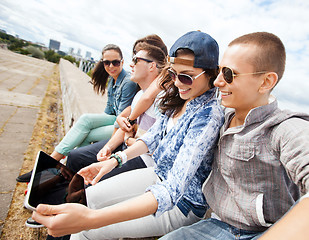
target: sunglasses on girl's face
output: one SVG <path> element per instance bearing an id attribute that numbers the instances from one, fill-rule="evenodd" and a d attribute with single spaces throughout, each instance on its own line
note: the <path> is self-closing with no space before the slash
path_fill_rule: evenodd
<path id="1" fill-rule="evenodd" d="M 105 67 L 106 66 L 110 66 L 110 64 L 111 64 L 116 67 L 120 66 L 121 60 L 111 60 L 113 61 L 106 60 L 102 60 L 102 61 Z"/>
<path id="2" fill-rule="evenodd" d="M 222 72 L 223 77 L 225 81 L 229 84 L 231 84 L 233 81 L 235 76 L 236 77 L 240 75 L 247 75 L 262 74 L 267 72 L 265 71 L 250 73 L 241 73 L 235 74 L 231 68 L 226 66 L 224 67 L 220 67 L 219 70 L 219 75 Z"/>
<path id="3" fill-rule="evenodd" d="M 205 73 L 205 71 L 201 72 L 201 73 L 194 77 L 191 76 L 186 74 L 176 74 L 172 69 L 168 69 L 169 76 L 171 77 L 173 81 L 175 81 L 177 77 L 180 82 L 187 85 L 192 85 L 193 81 L 194 80 L 196 79 L 204 73 Z"/>

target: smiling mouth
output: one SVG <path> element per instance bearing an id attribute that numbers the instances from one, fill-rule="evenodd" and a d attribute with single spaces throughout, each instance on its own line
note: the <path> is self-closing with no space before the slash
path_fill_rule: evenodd
<path id="1" fill-rule="evenodd" d="M 222 92 L 221 90 L 221 96 L 227 96 L 233 94 L 230 92 Z"/>
<path id="2" fill-rule="evenodd" d="M 179 93 L 185 93 L 189 91 L 191 89 L 189 88 L 187 89 L 179 89 Z"/>

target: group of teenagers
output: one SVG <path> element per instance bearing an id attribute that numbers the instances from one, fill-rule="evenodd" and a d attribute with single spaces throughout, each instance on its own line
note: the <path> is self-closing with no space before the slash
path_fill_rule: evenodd
<path id="1" fill-rule="evenodd" d="M 230 42 L 219 63 L 219 47 L 215 39 L 202 31 L 191 31 L 178 38 L 168 52 L 163 40 L 158 35 L 150 35 L 136 41 L 133 47 L 132 69 L 130 74 L 123 69 L 123 57 L 119 47 L 111 44 L 104 47 L 101 59 L 92 72 L 92 82 L 95 92 L 104 94 L 107 87 L 108 100 L 104 114 L 84 114 L 60 142 L 51 156 L 57 160 L 67 156 L 67 166 L 83 177 L 87 187 L 75 193 L 73 197 L 77 203 L 67 203 L 56 205 L 40 204 L 32 215 L 33 219 L 47 227 L 50 239 L 96 239 L 139 238 L 157 236 L 165 239 L 306 239 L 306 230 L 309 225 L 306 215 L 309 211 L 309 201 L 306 194 L 309 190 L 309 115 L 279 109 L 277 100 L 270 94 L 282 77 L 285 69 L 286 54 L 284 45 L 276 35 L 265 32 L 257 32 L 244 35 Z M 205 218 L 206 213 L 211 213 L 211 217 Z"/>

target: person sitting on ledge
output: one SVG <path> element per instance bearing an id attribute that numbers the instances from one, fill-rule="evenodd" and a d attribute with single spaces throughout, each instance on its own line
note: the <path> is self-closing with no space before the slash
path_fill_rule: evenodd
<path id="1" fill-rule="evenodd" d="M 273 34 L 265 32 L 257 32 L 244 35 L 232 41 L 225 52 L 221 61 L 220 72 L 214 84 L 218 87 L 221 93 L 222 105 L 226 107 L 225 123 L 220 132 L 219 142 L 216 150 L 212 173 L 205 183 L 203 191 L 210 207 L 213 211 L 212 218 L 203 220 L 195 224 L 177 230 L 164 236 L 161 240 L 198 239 L 209 240 L 256 239 L 273 224 L 281 218 L 300 197 L 300 191 L 309 192 L 309 115 L 304 113 L 294 113 L 287 110 L 280 110 L 277 105 L 277 101 L 270 94 L 283 75 L 286 57 L 284 45 L 278 37 Z M 293 224 L 286 225 L 286 230 L 294 228 Z M 285 239 L 283 238 L 269 238 L 273 239 Z M 299 224 L 299 218 L 295 224 Z"/>
<path id="2" fill-rule="evenodd" d="M 91 113 L 83 114 L 68 132 L 61 141 L 55 148 L 51 155 L 55 159 L 59 161 L 73 149 L 77 147 L 89 145 L 90 143 L 102 140 L 108 140 L 112 135 L 114 131 L 114 126 L 116 118 L 126 107 L 130 106 L 133 99 L 138 89 L 136 84 L 130 80 L 130 74 L 123 69 L 123 57 L 121 49 L 117 46 L 113 44 L 107 44 L 102 51 L 102 58 L 95 67 L 92 73 L 92 80 L 91 82 L 95 91 L 99 94 L 104 94 L 106 86 L 107 84 L 107 92 L 108 96 L 107 101 L 107 105 L 103 114 L 93 114 Z M 31 171 L 15 178 L 17 182 L 29 182 L 32 171 Z"/>
<path id="3" fill-rule="evenodd" d="M 92 164 L 78 172 L 84 177 L 86 182 L 94 185 L 86 189 L 88 208 L 79 204 L 66 204 L 54 206 L 46 205 L 39 205 L 33 215 L 33 219 L 48 227 L 48 233 L 54 236 L 59 236 L 72 233 L 79 233 L 71 236 L 71 239 L 105 239 L 125 237 L 135 238 L 139 237 L 160 236 L 185 225 L 189 225 L 203 218 L 207 209 L 206 202 L 202 192 L 202 184 L 209 175 L 213 158 L 213 150 L 217 142 L 219 130 L 223 123 L 223 112 L 216 96 L 216 89 L 213 85 L 217 72 L 219 50 L 217 42 L 208 34 L 194 30 L 182 36 L 175 42 L 170 51 L 170 61 L 171 65 L 162 71 L 162 78 L 161 85 L 164 91 L 159 107 L 164 113 L 145 134 L 131 146 L 125 150 L 114 154 L 104 161 Z M 116 167 L 120 167 L 128 160 L 147 152 L 151 153 L 156 164 L 154 168 L 144 168 L 126 172 L 97 183 L 102 176 Z"/>

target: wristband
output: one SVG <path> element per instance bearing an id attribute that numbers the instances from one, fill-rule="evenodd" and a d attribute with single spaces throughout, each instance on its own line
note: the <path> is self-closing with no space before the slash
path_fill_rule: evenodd
<path id="1" fill-rule="evenodd" d="M 109 159 L 114 158 L 117 160 L 118 164 L 116 167 L 117 168 L 121 168 L 122 166 L 122 161 L 121 157 L 115 154 L 112 154 Z"/>
<path id="2" fill-rule="evenodd" d="M 134 120 L 130 120 L 128 116 L 127 119 L 127 120 L 132 127 L 135 123 L 136 125 L 137 120 L 136 119 Z"/>
<path id="3" fill-rule="evenodd" d="M 124 151 L 121 151 L 114 153 L 119 156 L 122 160 L 122 164 L 125 164 L 126 163 L 128 159 L 127 160 L 127 155 Z"/>

